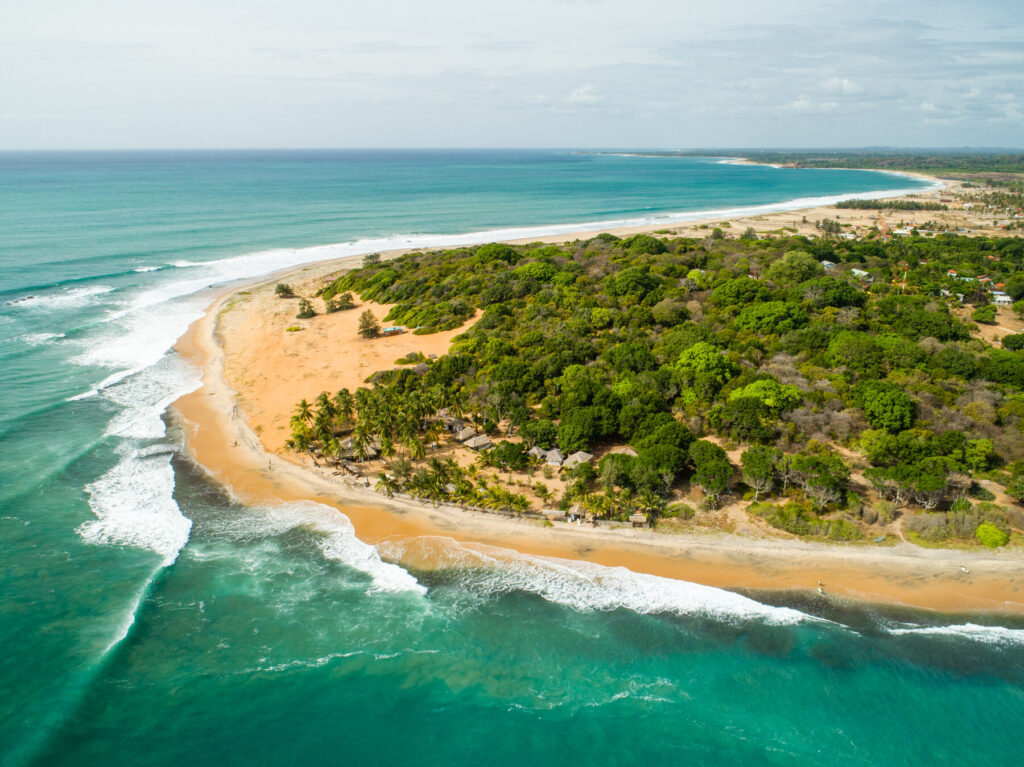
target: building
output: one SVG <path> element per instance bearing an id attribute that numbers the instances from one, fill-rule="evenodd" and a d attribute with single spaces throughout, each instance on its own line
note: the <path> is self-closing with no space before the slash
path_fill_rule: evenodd
<path id="1" fill-rule="evenodd" d="M 590 463 L 594 457 L 593 455 L 583 451 L 577 451 L 565 459 L 563 466 L 566 469 L 572 469 L 584 464 Z"/>
<path id="2" fill-rule="evenodd" d="M 559 449 L 555 448 L 547 452 L 545 457 L 547 464 L 554 467 L 561 467 L 565 459 L 563 454 Z"/>
<path id="3" fill-rule="evenodd" d="M 831 271 L 835 268 L 836 264 L 828 260 L 822 260 L 820 263 L 823 269 L 827 272 Z"/>
<path id="4" fill-rule="evenodd" d="M 544 461 L 546 457 L 546 450 L 538 446 L 533 446 L 527 453 L 528 456 L 536 459 L 539 461 Z"/>
<path id="5" fill-rule="evenodd" d="M 468 440 L 464 443 L 467 447 L 478 451 L 487 449 L 493 446 L 493 444 L 489 438 L 483 435 L 480 435 Z"/>
<path id="6" fill-rule="evenodd" d="M 1012 297 L 1004 293 L 999 295 L 993 295 L 993 301 L 996 306 L 1010 306 L 1014 303 Z"/>
<path id="7" fill-rule="evenodd" d="M 457 440 L 464 443 L 477 435 L 477 432 L 472 427 L 467 427 L 454 434 Z"/>
<path id="8" fill-rule="evenodd" d="M 854 268 L 849 271 L 854 277 L 863 282 L 869 283 L 869 284 L 873 282 L 873 276 L 866 271 L 859 269 Z"/>

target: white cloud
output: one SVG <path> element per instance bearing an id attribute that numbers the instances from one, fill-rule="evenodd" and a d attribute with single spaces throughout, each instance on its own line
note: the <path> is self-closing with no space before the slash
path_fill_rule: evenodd
<path id="1" fill-rule="evenodd" d="M 855 94 L 860 93 L 864 90 L 860 85 L 846 78 L 838 77 L 833 77 L 825 80 L 822 84 L 823 89 L 829 92 L 844 94 Z"/>
<path id="2" fill-rule="evenodd" d="M 602 100 L 601 96 L 597 94 L 592 84 L 581 84 L 570 93 L 567 100 L 570 104 L 580 106 L 591 106 L 600 103 Z"/>
<path id="3" fill-rule="evenodd" d="M 1008 12 L 1005 0 L 955 5 L 921 0 L 844 2 L 727 0 L 594 0 L 505 0 L 481 13 L 478 0 L 391 0 L 359 5 L 328 0 L 251 0 L 241 16 L 231 4 L 178 0 L 172 4 L 126 4 L 121 0 L 52 0 L 12 5 L 0 33 L 0 96 L 4 111 L 22 118 L 0 121 L 0 149 L 90 146 L 369 146 L 578 145 L 585 135 L 588 146 L 1020 145 L 1018 85 L 1024 76 L 1024 17 Z M 945 118 L 934 129 L 921 131 L 924 116 Z"/>

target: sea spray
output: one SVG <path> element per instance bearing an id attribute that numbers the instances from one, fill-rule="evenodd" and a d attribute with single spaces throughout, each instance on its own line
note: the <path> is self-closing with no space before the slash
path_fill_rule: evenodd
<path id="1" fill-rule="evenodd" d="M 699 614 L 723 620 L 756 620 L 779 625 L 820 620 L 790 608 L 769 606 L 730 591 L 694 583 L 635 572 L 623 567 L 609 567 L 589 562 L 537 556 L 476 544 L 461 544 L 451 539 L 435 537 L 384 541 L 378 547 L 388 561 L 428 562 L 435 577 L 451 577 L 471 593 L 486 595 L 518 591 L 534 593 L 551 602 L 580 611 L 606 611 L 624 608 L 642 614 Z"/>

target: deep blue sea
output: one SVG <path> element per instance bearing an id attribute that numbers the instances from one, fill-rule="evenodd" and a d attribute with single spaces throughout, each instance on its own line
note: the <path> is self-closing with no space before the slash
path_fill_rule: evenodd
<path id="1" fill-rule="evenodd" d="M 918 188 L 922 183 L 893 174 L 733 165 L 710 159 L 539 151 L 393 152 L 0 153 L 0 727 L 0 764 L 7 765 L 546 765 L 1017 765 L 1024 726 L 1024 628 L 1020 623 L 892 611 L 730 592 L 613 569 L 526 557 L 500 565 L 481 554 L 453 551 L 448 566 L 429 573 L 404 570 L 399 547 L 372 548 L 356 539 L 345 517 L 312 504 L 241 508 L 182 456 L 181 438 L 161 418 L 170 402 L 196 385 L 196 375 L 170 349 L 208 302 L 214 288 L 312 260 L 411 245 L 443 245 L 589 228 L 612 223 L 684 220 L 701 212 L 796 207 L 797 202 Z"/>

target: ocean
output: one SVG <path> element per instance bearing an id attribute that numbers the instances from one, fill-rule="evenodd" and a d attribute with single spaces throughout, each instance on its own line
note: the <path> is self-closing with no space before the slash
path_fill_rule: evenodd
<path id="1" fill-rule="evenodd" d="M 375 549 L 358 540 L 344 516 L 311 503 L 242 508 L 184 456 L 181 436 L 163 415 L 170 402 L 197 386 L 197 375 L 170 348 L 220 288 L 306 262 L 397 247 L 445 245 L 701 217 L 710 211 L 775 210 L 848 196 L 885 195 L 926 185 L 898 174 L 735 165 L 714 159 L 538 151 L 0 153 L 0 691 L 0 765 L 193 765 L 762 764 L 797 765 L 1016 764 L 1024 717 L 1024 622 L 929 614 L 759 593 L 743 594 L 586 564 L 521 557 L 511 563 L 452 548 L 445 567 L 431 572 L 408 571 L 398 543 Z"/>

